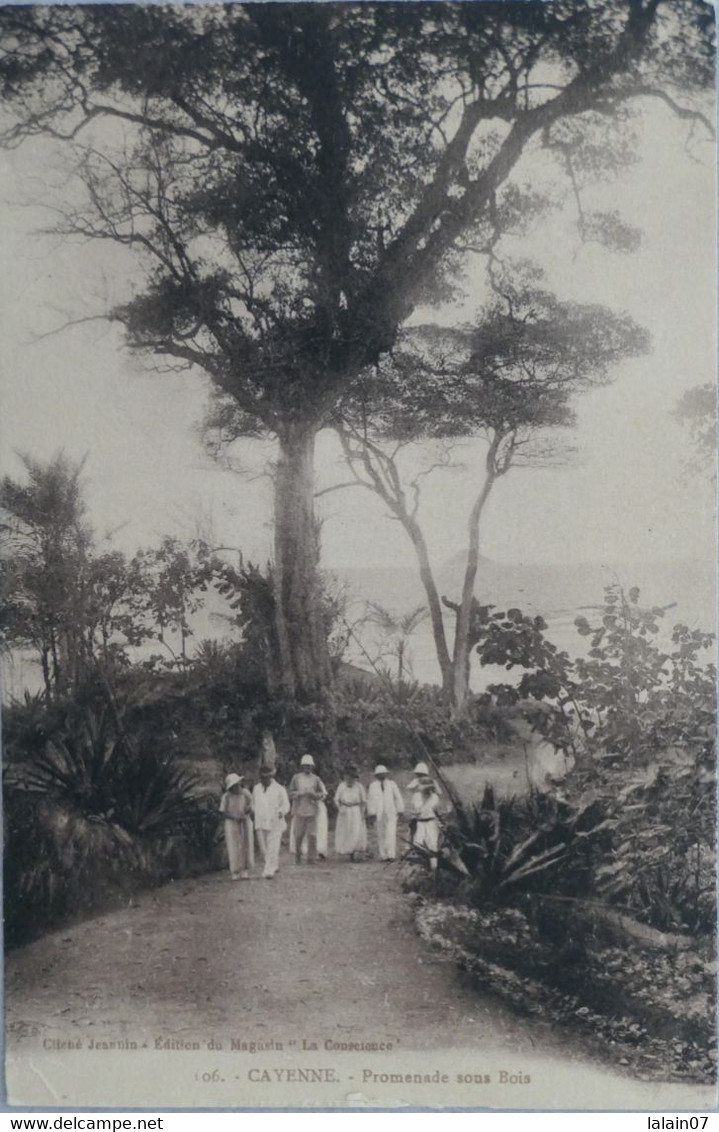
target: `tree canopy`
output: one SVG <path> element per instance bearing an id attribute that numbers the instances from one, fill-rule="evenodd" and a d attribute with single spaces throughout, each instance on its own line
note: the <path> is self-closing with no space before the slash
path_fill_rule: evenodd
<path id="1" fill-rule="evenodd" d="M 449 328 L 421 326 L 404 331 L 399 347 L 376 368 L 353 384 L 338 408 L 335 422 L 353 484 L 373 490 L 403 527 L 414 547 L 427 599 L 444 691 L 457 712 L 466 709 L 469 693 L 469 670 L 475 615 L 481 517 L 497 481 L 515 467 L 551 463 L 564 457 L 556 435 L 575 422 L 573 400 L 579 392 L 611 382 L 619 363 L 647 351 L 650 337 L 625 313 L 615 313 L 599 305 L 562 301 L 542 286 L 541 275 L 526 264 L 495 277 L 495 298 L 480 312 L 475 324 Z M 421 480 L 431 471 L 451 464 L 451 443 L 465 437 L 483 437 L 486 449 L 467 523 L 467 555 L 460 603 L 444 597 L 444 603 L 456 613 L 453 650 L 449 648 L 428 547 L 420 523 Z M 446 443 L 440 458 L 412 478 L 402 472 L 402 450 L 431 438 Z"/>
<path id="2" fill-rule="evenodd" d="M 688 471 L 715 474 L 716 470 L 717 435 L 717 391 L 715 383 L 707 383 L 702 385 L 694 386 L 684 392 L 675 409 L 673 415 L 688 432 L 694 450 L 693 457 L 686 461 Z"/>
<path id="3" fill-rule="evenodd" d="M 231 5 L 220 8 L 105 6 L 4 9 L 3 94 L 16 119 L 4 135 L 9 145 L 38 132 L 66 138 L 78 146 L 78 173 L 88 195 L 58 226 L 69 234 L 133 245 L 147 257 L 146 288 L 118 312 L 133 344 L 201 365 L 244 409 L 252 426 L 281 432 L 288 417 L 331 410 L 337 379 L 379 359 L 416 303 L 436 288 L 438 270 L 449 267 L 459 236 L 490 236 L 515 217 L 522 186 L 509 178 L 532 138 L 577 174 L 597 175 L 631 158 L 616 123 L 633 97 L 682 95 L 681 113 L 692 113 L 691 97 L 713 78 L 710 7 L 698 0 L 619 0 L 585 3 Z M 123 129 L 92 132 L 98 118 L 112 118 Z"/>
<path id="4" fill-rule="evenodd" d="M 572 424 L 571 397 L 579 391 L 609 383 L 619 362 L 649 350 L 649 335 L 625 312 L 614 312 L 601 305 L 562 300 L 546 288 L 540 271 L 528 264 L 505 264 L 491 296 L 471 323 L 446 327 L 424 325 L 408 328 L 400 334 L 397 347 L 375 368 L 363 371 L 339 401 L 334 421 L 357 433 L 364 431 L 375 438 L 401 442 L 469 437 L 492 430 L 505 436 Z"/>
<path id="5" fill-rule="evenodd" d="M 131 346 L 203 370 L 235 402 L 246 432 L 279 438 L 275 519 L 278 635 L 286 690 L 312 691 L 330 672 L 317 586 L 318 537 L 312 506 L 313 436 L 328 422 L 347 383 L 394 347 L 400 328 L 418 304 L 446 295 L 468 246 L 486 251 L 541 203 L 527 186 L 523 158 L 542 150 L 565 176 L 584 237 L 627 243 L 620 217 L 590 214 L 582 204 L 582 183 L 614 172 L 632 157 L 632 106 L 640 99 L 660 99 L 693 124 L 710 126 L 700 106 L 701 92 L 713 81 L 712 8 L 699 0 L 554 0 L 550 3 L 253 4 L 204 7 L 108 5 L 3 8 L 0 78 L 9 119 L 3 141 L 11 146 L 41 134 L 73 146 L 80 190 L 67 193 L 55 231 L 67 237 L 120 244 L 140 254 L 145 280 L 130 300 L 109 313 L 125 326 Z"/>

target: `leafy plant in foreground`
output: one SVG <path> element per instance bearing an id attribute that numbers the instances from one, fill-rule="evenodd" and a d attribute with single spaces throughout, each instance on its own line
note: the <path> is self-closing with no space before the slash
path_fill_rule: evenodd
<path id="1" fill-rule="evenodd" d="M 480 805 L 467 805 L 458 800 L 445 829 L 445 864 L 456 869 L 458 860 L 463 867 L 459 870 L 471 876 L 471 899 L 481 902 L 513 903 L 521 893 L 549 891 L 569 896 L 584 895 L 590 889 L 597 846 L 608 837 L 612 823 L 605 818 L 603 808 L 594 797 L 587 797 L 574 804 L 549 793 L 534 792 L 526 799 L 496 797 L 493 787 L 488 784 Z"/>
<path id="2" fill-rule="evenodd" d="M 11 942 L 65 915 L 98 907 L 102 902 L 145 885 L 208 866 L 213 850 L 216 827 L 214 811 L 200 793 L 198 779 L 175 760 L 120 733 L 107 713 L 86 712 L 80 720 L 69 716 L 62 736 L 47 744 L 44 754 L 8 768 L 5 786 L 5 905 Z"/>
<path id="3" fill-rule="evenodd" d="M 702 655 L 713 643 L 713 635 L 680 624 L 662 638 L 659 630 L 665 609 L 641 607 L 637 588 L 607 587 L 601 615 L 593 625 L 584 616 L 576 619 L 577 632 L 589 642 L 587 655 L 573 660 L 545 639 L 542 619 L 525 617 L 518 609 L 503 613 L 487 612 L 479 651 L 483 662 L 528 668 L 516 686 L 494 685 L 490 690 L 499 703 L 519 704 L 535 729 L 558 749 L 575 756 L 577 766 L 565 785 L 577 795 L 591 786 L 613 824 L 613 834 L 596 874 L 596 895 L 660 929 L 711 933 L 715 924 L 715 791 L 716 669 Z"/>

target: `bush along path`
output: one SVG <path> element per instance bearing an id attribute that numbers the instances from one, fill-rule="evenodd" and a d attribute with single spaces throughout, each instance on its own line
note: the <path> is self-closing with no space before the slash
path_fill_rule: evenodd
<path id="1" fill-rule="evenodd" d="M 490 685 L 488 692 L 497 705 L 511 705 L 567 762 L 567 774 L 521 796 L 501 796 L 488 780 L 482 798 L 473 801 L 454 791 L 435 883 L 419 869 L 409 887 L 429 901 L 419 909 L 418 924 L 422 935 L 460 963 L 482 986 L 490 985 L 514 1003 L 570 1024 L 575 1032 L 591 1032 L 613 1059 L 646 1079 L 709 1083 L 716 1079 L 716 672 L 710 658 L 714 636 L 681 624 L 660 632 L 665 609 L 642 607 L 638 588 L 606 587 L 602 609 L 574 621 L 589 646 L 586 656 L 573 659 L 545 638 L 543 618 L 481 607 L 478 649 L 482 662 L 526 670 L 516 685 Z"/>
<path id="2" fill-rule="evenodd" d="M 540 1016 L 602 1057 L 641 1080 L 674 1081 L 708 1084 L 716 1079 L 715 983 L 716 964 L 712 953 L 698 954 L 674 949 L 663 952 L 636 947 L 625 937 L 620 948 L 596 937 L 561 952 L 542 937 L 518 908 L 483 910 L 440 902 L 429 902 L 417 897 L 416 926 L 423 940 L 456 962 L 477 988 L 490 991 L 524 1017 Z"/>

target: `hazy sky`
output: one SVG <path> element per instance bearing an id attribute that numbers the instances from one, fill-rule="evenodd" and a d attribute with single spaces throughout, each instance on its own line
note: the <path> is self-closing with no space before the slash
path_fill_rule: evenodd
<path id="1" fill-rule="evenodd" d="M 714 154 L 705 146 L 700 164 L 682 151 L 684 131 L 663 108 L 649 109 L 640 162 L 600 196 L 604 207 L 615 207 L 646 233 L 640 251 L 630 256 L 612 255 L 595 246 L 578 247 L 568 219 L 557 218 L 514 250 L 537 257 L 561 296 L 624 308 L 653 335 L 653 353 L 624 365 L 612 387 L 591 393 L 577 403 L 581 423 L 571 439 L 580 449 L 574 468 L 515 471 L 497 488 L 486 518 L 481 550 L 491 558 L 513 562 L 714 557 L 714 492 L 707 480 L 689 482 L 681 476 L 688 438 L 670 414 L 683 390 L 714 378 L 715 338 Z M 271 496 L 269 480 L 260 474 L 270 450 L 248 444 L 235 455 L 257 474 L 243 477 L 218 467 L 204 454 L 195 431 L 206 406 L 207 384 L 202 375 L 157 375 L 126 354 L 119 330 L 94 322 L 33 344 L 31 337 L 60 323 L 64 313 L 83 314 L 122 294 L 127 261 L 113 250 L 59 245 L 56 240 L 31 234 L 44 220 L 36 206 L 18 207 L 17 202 L 44 196 L 44 180 L 57 180 L 50 147 L 40 143 L 2 157 L 1 215 L 2 421 L 0 444 L 3 471 L 17 472 L 15 448 L 45 458 L 61 447 L 75 459 L 88 454 L 85 477 L 91 518 L 98 532 L 116 529 L 115 541 L 130 550 L 166 534 L 210 533 L 220 544 L 241 547 L 249 557 L 266 558 L 271 548 Z M 325 562 L 330 565 L 411 565 L 413 552 L 371 495 L 357 490 L 328 495 L 321 501 Z M 475 485 L 482 447 L 475 445 L 465 453 L 466 471 L 439 475 L 427 487 L 422 512 L 435 561 L 446 559 L 466 545 L 465 518 Z M 343 477 L 333 441 L 322 437 L 318 446 L 318 485 Z"/>

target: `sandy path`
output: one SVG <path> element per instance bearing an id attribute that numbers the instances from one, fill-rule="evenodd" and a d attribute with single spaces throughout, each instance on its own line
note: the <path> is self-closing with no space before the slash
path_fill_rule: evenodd
<path id="1" fill-rule="evenodd" d="M 55 932 L 7 956 L 5 989 L 8 1047 L 12 1050 L 38 1048 L 49 1038 L 103 1041 L 124 1038 L 152 1042 L 158 1037 L 182 1040 L 240 1037 L 244 1040 L 319 1040 L 390 1041 L 405 1048 L 424 1049 L 484 1045 L 514 1051 L 562 1052 L 560 1041 L 540 1019 L 519 1019 L 499 1003 L 468 988 L 454 966 L 429 950 L 414 932 L 409 901 L 401 894 L 398 867 L 369 863 L 330 862 L 312 867 L 291 865 L 285 857 L 280 874 L 272 881 L 231 882 L 225 873 L 172 884 L 141 896 L 136 905 Z"/>
<path id="2" fill-rule="evenodd" d="M 133 906 L 54 932 L 6 957 L 7 1082 L 12 1103 L 71 1107 L 191 1107 L 284 1106 L 352 1107 L 357 1103 L 394 1107 L 397 1103 L 510 1108 L 707 1108 L 715 1104 L 714 1090 L 638 1084 L 600 1064 L 596 1047 L 574 1033 L 555 1032 L 544 1019 L 519 1017 L 490 995 L 477 993 L 452 964 L 427 947 L 414 932 L 410 901 L 402 894 L 398 866 L 334 861 L 313 867 L 293 865 L 284 857 L 278 878 L 234 883 L 222 872 L 143 894 Z M 398 1068 L 446 1073 L 448 1084 L 414 1091 L 384 1084 L 383 1074 Z M 326 1084 L 284 1084 L 279 1095 L 273 1074 L 312 1064 L 315 1057 L 332 1067 Z M 392 1053 L 336 1052 L 342 1043 L 392 1043 Z M 500 1068 L 529 1070 L 516 1088 L 502 1085 Z M 273 1066 L 259 1084 L 252 1080 L 260 1065 Z M 380 1083 L 364 1083 L 368 1064 Z M 459 1071 L 470 1071 L 469 1084 L 458 1085 Z"/>

